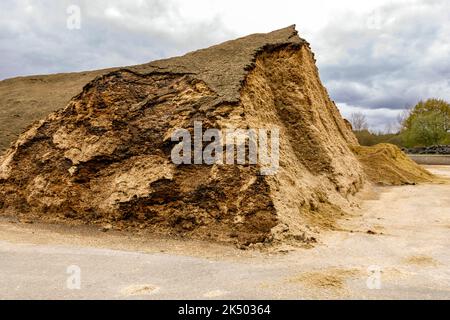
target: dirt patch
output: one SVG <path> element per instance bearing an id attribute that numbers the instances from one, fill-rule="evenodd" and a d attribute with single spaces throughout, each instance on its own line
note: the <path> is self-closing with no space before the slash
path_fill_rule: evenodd
<path id="1" fill-rule="evenodd" d="M 434 267 L 439 265 L 440 264 L 431 257 L 424 255 L 418 255 L 416 256 L 411 256 L 403 260 L 408 264 L 411 265 L 426 267 Z"/>
<path id="2" fill-rule="evenodd" d="M 152 295 L 158 292 L 159 288 L 157 286 L 149 285 L 134 285 L 126 288 L 121 291 L 121 294 L 125 296 L 145 296 Z"/>
<path id="3" fill-rule="evenodd" d="M 289 280 L 289 282 L 294 283 L 301 283 L 305 285 L 310 288 L 328 289 L 337 290 L 342 290 L 345 288 L 345 284 L 348 279 L 354 278 L 362 274 L 359 269 L 327 269 L 322 271 L 306 272 L 299 275 Z"/>

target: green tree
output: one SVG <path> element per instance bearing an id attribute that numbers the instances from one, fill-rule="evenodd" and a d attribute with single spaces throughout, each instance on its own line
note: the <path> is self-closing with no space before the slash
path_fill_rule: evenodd
<path id="1" fill-rule="evenodd" d="M 445 130 L 450 129 L 450 104 L 444 100 L 438 99 L 429 99 L 425 101 L 420 101 L 411 111 L 409 115 L 406 119 L 404 123 L 404 128 L 407 130 L 411 129 L 415 121 L 419 117 L 432 113 L 436 113 L 440 115 L 443 119 L 443 125 Z"/>
<path id="2" fill-rule="evenodd" d="M 411 120 L 410 128 L 404 134 L 405 139 L 405 143 L 408 147 L 419 146 L 430 146 L 434 145 L 443 144 L 447 142 L 448 136 L 445 119 L 440 112 L 434 111 L 429 112 L 421 114 L 416 116 L 412 122 Z"/>
<path id="3" fill-rule="evenodd" d="M 403 125 L 403 132 L 401 133 L 405 146 L 409 147 L 420 146 L 427 146 L 450 143 L 450 104 L 443 100 L 435 99 L 428 99 L 430 100 L 420 102 L 413 108 L 405 119 Z"/>

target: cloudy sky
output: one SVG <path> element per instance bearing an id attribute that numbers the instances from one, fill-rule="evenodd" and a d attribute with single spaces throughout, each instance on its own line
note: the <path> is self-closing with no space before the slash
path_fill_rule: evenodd
<path id="1" fill-rule="evenodd" d="M 317 58 L 322 80 L 346 117 L 358 110 L 368 115 L 372 129 L 383 130 L 406 107 L 414 104 L 421 99 L 433 97 L 450 100 L 450 0 L 445 0 L 375 1 L 345 0 L 337 1 L 259 0 L 54 0 L 1 0 L 0 5 L 0 79 L 23 75 L 77 71 L 142 63 L 157 59 L 181 54 L 250 33 L 267 32 L 296 23 L 301 36 L 310 42 Z M 78 7 L 80 12 L 79 29 L 76 18 Z"/>

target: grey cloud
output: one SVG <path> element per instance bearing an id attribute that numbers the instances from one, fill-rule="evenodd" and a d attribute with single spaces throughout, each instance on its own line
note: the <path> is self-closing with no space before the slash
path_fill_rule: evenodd
<path id="1" fill-rule="evenodd" d="M 358 107 L 343 103 L 337 105 L 341 111 L 342 115 L 348 119 L 350 119 L 352 113 L 363 113 L 367 118 L 370 125 L 370 129 L 376 131 L 381 131 L 383 132 L 395 130 L 399 128 L 398 117 L 402 114 L 402 110 L 389 109 L 387 108 L 369 109 L 362 107 Z"/>
<path id="2" fill-rule="evenodd" d="M 171 1 L 156 0 L 144 1 L 90 1 L 84 0 L 74 1 L 29 1 L 23 0 L 15 1 L 7 0 L 1 2 L 0 25 L 0 53 L 4 64 L 0 70 L 0 79 L 21 75 L 62 72 L 103 68 L 136 64 L 183 53 L 234 37 L 233 33 L 225 28 L 217 16 L 205 21 L 184 21 Z M 67 7 L 72 4 L 78 5 L 81 9 L 81 30 L 66 29 Z M 108 11 L 117 14 L 108 15 Z"/>
<path id="3" fill-rule="evenodd" d="M 332 96 L 337 102 L 369 109 L 378 109 L 382 108 L 399 109 L 415 104 L 419 100 L 434 97 L 450 99 L 449 68 L 450 47 L 447 42 L 450 37 L 450 2 L 444 1 L 422 1 L 384 6 L 369 15 L 357 15 L 347 14 L 336 19 L 314 37 L 313 45 L 316 49 L 321 75 Z"/>

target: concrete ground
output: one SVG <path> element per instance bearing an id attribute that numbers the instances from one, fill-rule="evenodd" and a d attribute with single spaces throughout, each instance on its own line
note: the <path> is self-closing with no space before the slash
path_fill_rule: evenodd
<path id="1" fill-rule="evenodd" d="M 272 253 L 256 251 L 243 251 L 227 246 L 202 242 L 152 238 L 113 232 L 103 233 L 91 228 L 33 224 L 22 224 L 7 220 L 0 221 L 0 299 L 385 299 L 450 299 L 450 183 L 413 186 L 379 188 L 376 197 L 363 203 L 360 213 L 342 222 L 342 230 L 324 234 L 319 245 L 312 249 L 297 249 L 282 253 Z M 429 167 L 436 174 L 450 178 L 450 166 Z"/>

